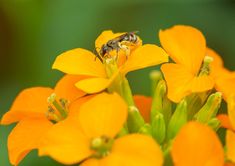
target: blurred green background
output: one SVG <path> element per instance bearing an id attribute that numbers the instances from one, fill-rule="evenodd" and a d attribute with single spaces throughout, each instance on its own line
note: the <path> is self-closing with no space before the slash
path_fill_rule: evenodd
<path id="1" fill-rule="evenodd" d="M 110 29 L 116 32 L 139 30 L 144 43 L 159 43 L 157 36 L 158 31 L 176 24 L 182 24 L 191 25 L 200 29 L 206 37 L 208 46 L 214 49 L 223 56 L 226 67 L 235 70 L 235 0 L 131 0 L 98 0 L 100 1 L 91 0 L 0 0 L 0 87 L 0 116 L 2 116 L 9 108 L 16 95 L 24 88 L 35 86 L 53 86 L 62 74 L 60 72 L 51 70 L 51 66 L 56 56 L 62 52 L 74 48 L 79 47 L 93 50 L 94 46 L 94 40 L 103 30 Z M 134 93 L 150 95 L 150 90 L 149 85 L 148 74 L 153 68 L 149 68 L 144 70 L 133 72 L 128 75 Z M 6 166 L 10 165 L 8 160 L 7 151 L 7 137 L 11 129 L 14 125 L 0 127 L 0 166 Z M 37 153 L 34 151 L 23 160 L 20 165 L 24 166 L 51 165 L 61 165 L 46 157 L 42 158 L 37 158 Z"/>

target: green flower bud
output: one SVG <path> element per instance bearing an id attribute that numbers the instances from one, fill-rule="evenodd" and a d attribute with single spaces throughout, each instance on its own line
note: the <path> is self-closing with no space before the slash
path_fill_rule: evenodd
<path id="1" fill-rule="evenodd" d="M 161 112 L 162 114 L 163 110 L 163 99 L 166 93 L 166 84 L 164 80 L 160 80 L 158 83 L 157 87 L 156 87 L 152 102 L 151 111 L 151 122 L 155 116 L 158 113 L 156 112 Z"/>
<path id="2" fill-rule="evenodd" d="M 217 118 L 213 118 L 209 120 L 207 124 L 209 126 L 214 130 L 217 131 L 220 127 L 221 123 Z"/>
<path id="3" fill-rule="evenodd" d="M 152 91 L 152 97 L 154 95 L 156 87 L 160 79 L 161 81 L 163 77 L 162 76 L 161 72 L 158 70 L 154 70 L 150 72 L 150 76 L 152 87 L 151 93 Z"/>
<path id="4" fill-rule="evenodd" d="M 158 112 L 152 120 L 152 135 L 155 140 L 160 144 L 163 143 L 164 140 L 166 135 L 166 127 L 164 119 L 163 114 L 162 114 Z"/>
<path id="5" fill-rule="evenodd" d="M 130 106 L 128 110 L 128 117 L 127 121 L 128 129 L 130 133 L 138 132 L 142 126 L 144 126 L 145 123 L 144 120 L 139 111 L 135 106 Z"/>
<path id="6" fill-rule="evenodd" d="M 208 123 L 210 119 L 214 118 L 216 115 L 220 106 L 222 100 L 222 96 L 221 92 L 217 92 L 215 93 L 210 95 L 209 98 L 208 98 L 206 103 L 199 111 L 194 117 L 196 120 L 202 123 Z"/>
<path id="7" fill-rule="evenodd" d="M 169 140 L 174 138 L 182 126 L 187 123 L 187 102 L 184 100 L 182 100 L 177 106 L 175 111 L 172 116 L 169 122 L 167 132 L 167 139 Z"/>
<path id="8" fill-rule="evenodd" d="M 151 135 L 151 125 L 147 123 L 145 124 L 143 124 L 145 125 L 140 128 L 139 133 L 147 135 Z"/>
<path id="9" fill-rule="evenodd" d="M 172 104 L 170 100 L 168 99 L 166 95 L 165 96 L 163 99 L 163 103 L 162 114 L 163 114 L 166 126 L 167 128 L 167 125 L 169 122 L 172 115 Z"/>
<path id="10" fill-rule="evenodd" d="M 186 99 L 188 107 L 188 120 L 194 119 L 193 118 L 193 117 L 200 109 L 206 101 L 208 97 L 209 96 L 211 91 L 205 91 L 207 92 L 195 93 L 194 93 L 186 97 Z"/>

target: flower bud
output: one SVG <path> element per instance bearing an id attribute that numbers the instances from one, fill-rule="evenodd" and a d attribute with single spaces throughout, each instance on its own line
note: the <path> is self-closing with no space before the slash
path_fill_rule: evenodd
<path id="1" fill-rule="evenodd" d="M 152 134 L 153 138 L 160 144 L 163 143 L 164 140 L 166 135 L 166 125 L 165 123 L 163 114 L 162 114 L 158 112 L 155 116 L 152 121 Z"/>
<path id="2" fill-rule="evenodd" d="M 200 110 L 206 101 L 208 97 L 209 96 L 211 91 L 209 91 L 211 90 L 199 93 L 194 93 L 186 97 L 186 99 L 188 107 L 188 120 L 189 120 L 193 119 L 194 115 Z"/>
<path id="3" fill-rule="evenodd" d="M 152 95 L 153 96 L 154 95 L 156 87 L 158 83 L 162 78 L 162 75 L 160 71 L 158 70 L 154 70 L 150 72 L 150 76 L 152 87 L 152 91 L 151 89 Z"/>
<path id="4" fill-rule="evenodd" d="M 214 118 L 216 115 L 220 106 L 222 100 L 222 96 L 221 92 L 217 92 L 215 93 L 210 95 L 208 99 L 207 100 L 206 104 L 202 107 L 194 117 L 196 120 L 202 123 L 208 123 L 210 119 Z"/>
<path id="5" fill-rule="evenodd" d="M 221 124 L 222 123 L 218 120 L 220 119 L 214 118 L 213 118 L 209 120 L 207 124 L 209 126 L 214 130 L 217 131 L 219 128 Z"/>
<path id="6" fill-rule="evenodd" d="M 167 139 L 169 140 L 175 137 L 178 132 L 183 125 L 187 123 L 187 102 L 184 100 L 182 100 L 177 106 L 175 111 L 172 116 L 169 122 L 169 123 L 167 131 Z"/>
<path id="7" fill-rule="evenodd" d="M 155 93 L 154 93 L 152 102 L 151 111 L 151 121 L 154 118 L 157 113 L 157 112 L 161 112 L 162 114 L 163 110 L 162 111 L 163 107 L 163 99 L 166 93 L 166 84 L 164 80 L 160 80 L 157 85 L 156 90 L 155 88 Z"/>
<path id="8" fill-rule="evenodd" d="M 128 129 L 130 133 L 137 132 L 139 131 L 142 126 L 144 126 L 145 123 L 144 120 L 139 111 L 135 106 L 130 106 L 128 110 L 128 120 L 127 118 Z"/>
<path id="9" fill-rule="evenodd" d="M 147 123 L 145 124 L 143 124 L 145 125 L 140 128 L 139 133 L 147 135 L 151 135 L 151 125 Z"/>

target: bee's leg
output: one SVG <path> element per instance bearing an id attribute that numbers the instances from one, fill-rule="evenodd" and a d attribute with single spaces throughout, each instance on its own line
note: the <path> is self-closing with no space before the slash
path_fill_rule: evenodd
<path id="1" fill-rule="evenodd" d="M 99 56 L 101 55 L 97 55 L 95 57 L 95 62 L 97 57 L 103 64 L 103 59 Z"/>

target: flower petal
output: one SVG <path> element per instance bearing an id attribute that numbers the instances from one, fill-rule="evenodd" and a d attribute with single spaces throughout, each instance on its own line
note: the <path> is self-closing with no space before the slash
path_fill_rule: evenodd
<path id="1" fill-rule="evenodd" d="M 150 113 L 152 101 L 152 98 L 150 97 L 139 95 L 135 95 L 134 97 L 134 101 L 141 114 L 145 120 L 146 122 L 150 122 Z"/>
<path id="2" fill-rule="evenodd" d="M 214 80 L 212 76 L 208 75 L 209 76 L 202 76 L 194 77 L 190 84 L 191 84 L 191 88 L 190 86 L 191 92 L 195 93 L 194 92 L 196 93 L 198 92 L 202 92 L 212 89 L 214 86 Z"/>
<path id="3" fill-rule="evenodd" d="M 85 79 L 80 81 L 76 83 L 76 87 L 80 89 L 89 94 L 96 93 L 100 92 L 104 90 L 109 86 L 111 82 L 110 83 L 110 79 L 102 78 L 88 78 L 90 79 Z"/>
<path id="4" fill-rule="evenodd" d="M 102 91 L 109 87 L 114 80 L 117 76 L 119 73 L 119 71 L 116 72 L 116 73 L 112 75 L 112 77 L 108 79 L 104 78 L 91 78 L 85 79 L 80 81 L 75 84 L 77 88 L 78 88 L 89 94 L 101 92 Z"/>
<path id="5" fill-rule="evenodd" d="M 171 154 L 172 154 L 173 161 L 175 166 L 202 166 L 204 165 L 223 166 L 224 162 L 223 148 L 215 132 L 209 127 L 205 125 L 201 124 L 197 122 L 189 122 L 189 123 L 182 127 L 182 128 L 176 137 L 173 143 Z"/>
<path id="6" fill-rule="evenodd" d="M 105 158 L 104 157 L 101 165 L 104 166 L 111 166 L 109 165 L 116 166 L 162 166 L 163 162 L 163 155 L 160 148 L 156 142 L 150 137 L 145 135 L 137 134 L 132 134 L 117 139 L 114 143 L 110 155 Z"/>
<path id="7" fill-rule="evenodd" d="M 19 122 L 16 126 L 11 132 L 8 138 L 8 146 L 9 158 L 12 165 L 18 165 L 19 162 L 33 149 L 34 149 L 38 148 L 38 144 L 39 142 L 46 133 L 52 126 L 53 124 L 45 118 L 46 119 L 40 119 L 28 118 Z"/>
<path id="8" fill-rule="evenodd" d="M 83 164 L 80 164 L 80 166 L 104 166 L 106 165 L 102 165 L 101 160 L 93 158 L 90 158 L 85 161 L 81 163 Z"/>
<path id="9" fill-rule="evenodd" d="M 194 74 L 197 74 L 199 70 L 204 57 L 206 52 L 206 43 L 205 39 L 203 35 L 200 31 L 195 28 L 194 28 L 190 26 L 178 25 L 171 28 L 165 30 L 161 30 L 159 34 L 161 44 L 166 51 L 170 56 L 176 63 L 181 64 L 188 68 L 189 71 Z"/>
<path id="10" fill-rule="evenodd" d="M 234 130 L 232 125 L 231 124 L 231 123 L 227 114 L 219 114 L 218 116 L 217 114 L 217 119 L 220 121 L 221 125 L 221 127 L 232 130 Z"/>
<path id="11" fill-rule="evenodd" d="M 56 85 L 55 89 L 55 93 L 59 98 L 63 98 L 69 100 L 71 102 L 80 97 L 84 96 L 86 93 L 81 90 L 78 89 L 75 85 L 75 83 L 87 77 L 83 76 L 67 75 L 66 75 L 60 79 Z"/>
<path id="12" fill-rule="evenodd" d="M 235 133 L 233 131 L 227 130 L 226 136 L 226 140 L 227 154 L 227 158 L 231 161 L 235 163 Z"/>
<path id="13" fill-rule="evenodd" d="M 54 63 L 52 68 L 55 69 L 57 69 L 63 72 L 68 74 L 81 75 L 93 76 L 102 77 L 106 77 L 105 69 L 104 69 L 103 65 L 99 60 L 95 60 L 95 55 L 89 51 L 81 48 L 76 48 L 63 53 L 58 56 L 57 57 Z"/>
<path id="14" fill-rule="evenodd" d="M 218 54 L 212 49 L 211 48 L 207 48 L 206 51 L 206 55 L 212 57 L 213 59 L 212 63 L 210 64 L 213 66 L 219 67 L 223 67 L 224 64 L 223 63 L 222 57 Z"/>
<path id="15" fill-rule="evenodd" d="M 1 124 L 8 124 L 16 122 L 22 120 L 23 118 L 30 117 L 45 117 L 45 112 L 46 112 L 48 108 L 47 99 L 53 92 L 54 91 L 50 88 L 40 87 L 35 87 L 33 88 L 29 88 L 22 91 L 16 98 L 12 105 L 10 110 L 4 115 L 1 121 Z"/>
<path id="16" fill-rule="evenodd" d="M 178 103 L 181 99 L 189 94 L 190 94 L 190 83 L 193 79 L 193 75 L 183 66 L 179 64 L 167 63 L 169 64 L 163 64 L 161 67 L 161 69 L 163 73 L 167 84 L 168 92 L 168 98 L 173 101 Z"/>
<path id="17" fill-rule="evenodd" d="M 76 164 L 83 160 L 91 155 L 90 145 L 90 141 L 83 134 L 80 129 L 78 125 L 78 122 L 73 119 L 69 118 L 67 118 L 67 119 L 56 124 L 51 128 L 41 142 L 39 149 L 39 154 L 40 156 L 44 155 L 48 155 L 54 159 L 59 162 L 67 165 L 70 164 Z"/>
<path id="18" fill-rule="evenodd" d="M 222 92 L 223 98 L 227 101 L 230 95 L 235 94 L 235 87 L 234 82 L 235 84 L 235 77 L 231 75 L 231 77 L 226 77 L 228 78 L 223 77 L 217 78 L 216 81 L 215 87 L 217 91 Z"/>
<path id="19" fill-rule="evenodd" d="M 80 110 L 80 107 L 85 103 L 95 96 L 97 95 L 95 94 L 93 95 L 88 95 L 80 98 L 76 100 L 69 105 L 69 117 L 73 118 L 71 117 L 77 118 L 78 115 Z"/>
<path id="20" fill-rule="evenodd" d="M 112 138 L 119 132 L 127 118 L 127 106 L 123 99 L 118 95 L 116 93 L 112 94 L 102 93 L 97 95 L 91 99 L 81 106 L 79 114 L 79 119 L 81 126 L 84 131 L 85 134 L 91 138 L 96 137 L 98 137 L 104 135 Z"/>
<path id="21" fill-rule="evenodd" d="M 212 76 L 195 76 L 190 73 L 183 65 L 178 64 L 168 63 L 169 64 L 164 64 L 160 67 L 164 75 L 167 84 L 168 90 L 168 98 L 173 101 L 178 103 L 182 98 L 192 93 L 203 92 L 212 89 L 214 85 L 214 81 Z"/>
<path id="22" fill-rule="evenodd" d="M 151 44 L 145 44 L 145 45 L 138 47 L 128 58 L 121 72 L 123 72 L 124 75 L 129 72 L 132 71 L 148 67 L 153 66 L 166 62 L 168 62 L 168 56 L 165 51 L 161 48 L 155 45 Z"/>
<path id="23" fill-rule="evenodd" d="M 228 106 L 227 104 L 228 110 L 228 114 L 230 122 L 234 130 L 235 130 L 235 93 L 229 97 L 228 100 Z"/>

